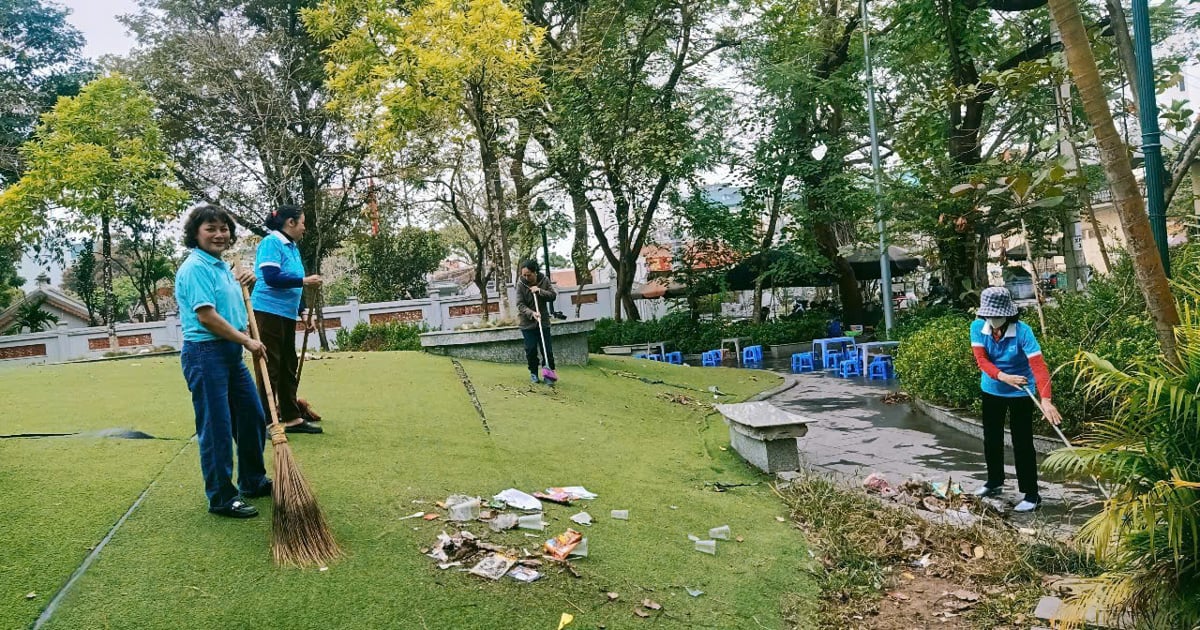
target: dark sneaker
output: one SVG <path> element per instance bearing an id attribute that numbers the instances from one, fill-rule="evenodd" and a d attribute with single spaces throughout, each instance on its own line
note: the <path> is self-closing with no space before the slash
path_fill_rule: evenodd
<path id="1" fill-rule="evenodd" d="M 235 500 L 229 506 L 221 508 L 209 508 L 211 513 L 232 518 L 250 518 L 258 516 L 258 510 L 253 506 L 248 504 L 241 500 Z"/>
<path id="2" fill-rule="evenodd" d="M 992 497 L 1001 495 L 1003 492 L 1003 485 L 990 486 L 988 485 L 983 485 L 973 491 L 973 495 L 979 498 Z"/>
<path id="3" fill-rule="evenodd" d="M 531 374 L 530 379 L 531 384 L 537 384 L 539 383 L 539 379 L 537 375 L 535 374 Z"/>
<path id="4" fill-rule="evenodd" d="M 285 426 L 285 433 L 296 433 L 319 434 L 323 433 L 323 428 L 308 421 L 303 421 L 295 425 Z"/>

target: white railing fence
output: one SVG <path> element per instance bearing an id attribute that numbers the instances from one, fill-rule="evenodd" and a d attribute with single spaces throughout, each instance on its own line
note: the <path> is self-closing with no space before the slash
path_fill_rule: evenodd
<path id="1" fill-rule="evenodd" d="M 400 321 L 424 324 L 434 330 L 453 330 L 465 324 L 480 321 L 481 306 L 478 296 L 458 296 L 442 297 L 432 293 L 425 299 L 372 303 L 361 303 L 353 297 L 344 305 L 324 307 L 324 321 L 330 343 L 335 343 L 336 330 L 353 327 L 361 322 L 370 323 Z M 60 324 L 55 330 L 29 334 L 0 336 L 0 366 L 59 362 L 102 357 L 111 351 L 107 327 L 68 328 L 66 324 Z M 164 321 L 120 324 L 116 327 L 120 351 L 135 353 L 163 347 L 179 350 L 182 345 L 182 329 L 177 313 L 169 313 Z M 610 283 L 561 289 L 555 303 L 556 310 L 575 320 L 578 306 L 578 319 L 598 319 L 612 316 L 614 288 Z M 494 315 L 500 311 L 497 297 L 492 290 L 489 309 Z M 319 349 L 319 340 L 316 335 L 310 335 L 309 349 Z M 302 344 L 303 326 L 298 321 L 296 347 Z M 515 290 L 511 286 L 507 288 L 511 300 L 515 302 Z"/>

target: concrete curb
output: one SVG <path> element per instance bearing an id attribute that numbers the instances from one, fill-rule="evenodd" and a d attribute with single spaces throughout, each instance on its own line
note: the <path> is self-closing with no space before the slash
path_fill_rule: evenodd
<path id="1" fill-rule="evenodd" d="M 141 359 L 171 356 L 177 356 L 181 354 L 181 350 L 172 350 L 170 351 L 164 351 L 139 354 L 130 354 L 110 357 L 106 357 L 79 359 L 51 364 L 44 365 L 62 365 L 92 363 Z"/>
<path id="2" fill-rule="evenodd" d="M 949 409 L 930 404 L 914 397 L 910 400 L 913 408 L 918 410 L 931 419 L 942 424 L 973 436 L 981 440 L 983 439 L 983 430 L 981 420 L 961 415 Z M 1035 451 L 1041 454 L 1046 454 L 1065 447 L 1060 441 L 1036 435 L 1033 438 Z M 1004 435 L 1006 446 L 1012 447 L 1011 434 L 1006 431 Z"/>
<path id="3" fill-rule="evenodd" d="M 783 375 L 784 383 L 776 387 L 758 394 L 749 398 L 746 402 L 751 402 L 764 401 L 776 396 L 793 388 L 798 384 L 798 380 L 790 375 Z"/>

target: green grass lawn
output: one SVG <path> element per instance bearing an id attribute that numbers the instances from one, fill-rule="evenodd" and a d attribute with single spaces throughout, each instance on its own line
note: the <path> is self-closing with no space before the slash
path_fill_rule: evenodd
<path id="1" fill-rule="evenodd" d="M 765 483 L 716 493 L 705 482 L 769 482 L 728 450 L 728 431 L 718 415 L 659 396 L 665 391 L 710 401 L 712 396 L 605 374 L 604 367 L 704 389 L 713 384 L 740 399 L 779 383 L 778 376 L 758 371 L 690 368 L 598 357 L 586 368 L 563 368 L 558 388 L 530 387 L 522 367 L 464 361 L 488 419 L 487 433 L 448 359 L 415 353 L 349 353 L 306 364 L 303 393 L 327 417 L 325 436 L 297 436 L 290 442 L 348 555 L 324 571 L 275 568 L 268 553 L 270 499 L 255 500 L 265 516 L 246 522 L 207 515 L 194 445 L 190 404 L 177 361 L 162 359 L 8 370 L 0 377 L 1 434 L 130 427 L 167 439 L 150 441 L 74 438 L 0 441 L 0 502 L 9 512 L 0 533 L 0 628 L 27 628 L 80 561 L 151 481 L 158 479 L 145 501 L 114 537 L 48 624 L 51 628 L 554 628 L 563 612 L 575 614 L 575 627 L 756 628 L 811 627 L 816 589 L 804 540 L 792 525 L 775 519 L 787 510 Z M 495 542 L 535 550 L 549 536 L 575 526 L 589 538 L 590 556 L 576 562 L 579 579 L 552 567 L 539 583 L 493 582 L 453 570 L 442 571 L 422 553 L 450 523 L 398 519 L 455 493 L 489 496 L 509 487 L 532 491 L 560 485 L 583 485 L 601 497 L 570 508 L 546 504 L 547 536 L 527 537 L 520 531 L 493 534 L 480 522 L 464 527 Z M 716 557 L 695 552 L 687 537 L 727 523 L 744 542 L 720 542 Z M 650 620 L 634 616 L 633 607 L 647 597 L 664 605 Z M 567 519 L 582 508 L 592 514 L 597 524 L 583 529 Z M 609 519 L 611 509 L 629 509 L 630 521 Z M 706 594 L 690 598 L 684 587 L 699 588 Z M 608 590 L 621 594 L 618 602 L 607 603 Z"/>

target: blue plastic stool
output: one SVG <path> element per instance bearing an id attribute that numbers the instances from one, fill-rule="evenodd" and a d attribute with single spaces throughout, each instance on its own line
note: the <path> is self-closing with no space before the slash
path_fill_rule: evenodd
<path id="1" fill-rule="evenodd" d="M 743 349 L 743 355 L 742 357 L 743 363 L 761 363 L 763 360 L 763 351 L 761 345 L 757 345 L 753 346 L 749 346 Z"/>
<path id="2" fill-rule="evenodd" d="M 707 351 L 702 354 L 702 366 L 710 366 L 717 367 L 721 365 L 721 352 L 718 350 L 710 350 L 712 351 Z"/>
<path id="3" fill-rule="evenodd" d="M 638 359 L 645 359 L 647 358 L 647 354 L 645 353 L 634 353 L 631 358 Z"/>
<path id="4" fill-rule="evenodd" d="M 823 370 L 837 370 L 842 358 L 842 353 L 838 351 L 828 351 L 823 354 Z"/>
<path id="5" fill-rule="evenodd" d="M 868 365 L 867 376 L 868 380 L 873 380 L 877 378 L 884 380 L 889 378 L 889 370 L 886 362 L 875 359 Z"/>
<path id="6" fill-rule="evenodd" d="M 660 362 L 664 361 L 662 355 L 658 354 L 651 354 L 646 357 L 646 358 L 652 361 Z"/>
<path id="7" fill-rule="evenodd" d="M 681 351 L 676 351 L 665 354 L 665 358 L 666 362 L 671 364 L 678 365 L 682 365 L 683 361 L 683 355 Z"/>
<path id="8" fill-rule="evenodd" d="M 857 357 L 841 361 L 840 366 L 840 377 L 847 378 L 851 376 L 861 376 L 861 371 L 859 365 L 859 361 Z"/>
<path id="9" fill-rule="evenodd" d="M 805 352 L 803 353 L 796 353 L 792 355 L 791 362 L 792 372 L 799 373 L 810 371 L 815 371 L 813 352 Z"/>
<path id="10" fill-rule="evenodd" d="M 894 368 L 890 355 L 881 355 L 874 358 L 868 367 L 868 380 L 872 380 L 877 377 L 881 379 L 886 380 L 894 377 Z"/>

